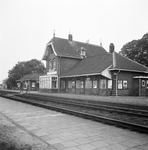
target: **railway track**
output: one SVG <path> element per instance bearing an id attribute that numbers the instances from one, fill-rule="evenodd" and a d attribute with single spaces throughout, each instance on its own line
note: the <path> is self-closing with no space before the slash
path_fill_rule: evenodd
<path id="1" fill-rule="evenodd" d="M 146 133 L 148 133 L 148 125 L 144 125 L 128 122 L 118 119 L 111 118 L 109 117 L 105 117 L 94 113 L 90 113 L 90 109 L 93 110 L 95 109 L 96 110 L 100 109 L 99 106 L 95 107 L 93 104 L 89 109 L 89 104 L 85 105 L 84 106 L 84 102 L 81 101 L 81 103 L 75 103 L 74 105 L 74 101 L 72 101 L 66 104 L 67 100 L 62 100 L 60 102 L 59 97 L 57 101 L 56 98 L 40 95 L 28 94 L 21 94 L 23 95 L 17 94 L 15 92 L 15 95 L 11 93 L 10 95 L 9 92 L 6 96 L 6 94 L 2 94 L 1 96 L 15 100 L 27 103 L 38 106 L 66 113 L 78 116 L 89 119 L 105 123 L 111 124 L 113 125 L 122 127 Z M 137 109 L 133 108 L 130 111 L 130 115 L 133 116 L 139 114 L 138 116 L 143 118 L 148 119 L 146 110 L 139 110 L 140 112 L 136 113 Z M 102 107 L 101 109 L 110 109 L 106 111 L 113 111 L 113 106 L 111 107 L 107 106 L 109 107 L 103 108 L 104 106 L 100 106 Z M 120 111 L 119 113 L 123 114 L 127 111 L 124 110 Z M 126 115 L 130 116 L 128 111 Z M 118 111 L 118 110 L 116 110 L 116 114 Z M 133 110 L 135 111 L 134 113 L 132 112 Z M 66 106 L 67 104 L 68 106 L 68 107 Z M 114 115 L 113 112 L 112 115 Z M 121 116 L 119 114 L 117 115 Z M 84 108 L 86 109 L 81 109 Z M 128 107 L 127 110 L 129 109 Z M 63 101 L 63 103 L 61 102 Z M 119 109 L 119 107 L 117 108 Z M 88 111 L 85 111 L 86 110 Z M 146 114 L 143 114 L 144 113 Z"/>
<path id="2" fill-rule="evenodd" d="M 102 103 L 104 104 L 96 103 L 91 103 L 87 101 L 79 100 L 80 101 L 76 100 L 63 98 L 52 97 L 39 95 L 29 94 L 19 95 L 18 93 L 18 96 L 26 98 L 31 98 L 39 101 L 50 102 L 61 104 L 77 106 L 78 107 L 84 107 L 89 109 L 98 110 L 106 111 L 110 112 L 114 112 L 122 114 L 131 115 L 131 116 L 146 117 L 147 119 L 148 115 L 148 106 L 146 110 L 145 108 L 147 107 L 142 108 L 144 107 L 135 108 L 133 105 L 128 106 L 130 105 L 124 105 L 116 106 L 117 104 L 113 106 L 108 103 Z"/>

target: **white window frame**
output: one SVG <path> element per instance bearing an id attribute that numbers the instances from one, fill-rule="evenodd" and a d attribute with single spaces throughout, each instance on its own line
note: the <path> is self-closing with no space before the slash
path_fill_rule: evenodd
<path id="1" fill-rule="evenodd" d="M 112 80 L 108 80 L 108 89 L 112 89 Z"/>
<path id="2" fill-rule="evenodd" d="M 142 87 L 145 87 L 145 80 L 142 80 Z"/>
<path id="3" fill-rule="evenodd" d="M 146 87 L 148 90 L 148 79 L 146 82 Z"/>
<path id="4" fill-rule="evenodd" d="M 86 54 L 86 51 L 85 50 L 81 50 L 80 54 L 83 56 L 87 55 Z"/>
<path id="5" fill-rule="evenodd" d="M 122 80 L 118 80 L 118 89 L 123 89 L 123 83 L 122 85 L 123 81 Z"/>
<path id="6" fill-rule="evenodd" d="M 128 84 L 127 80 L 123 80 L 123 89 L 127 89 L 128 88 Z M 125 83 L 126 83 L 126 84 L 125 85 Z"/>
<path id="7" fill-rule="evenodd" d="M 94 89 L 98 88 L 97 84 L 97 80 L 93 80 L 93 87 Z"/>
<path id="8" fill-rule="evenodd" d="M 51 82 L 52 86 L 51 84 L 52 89 L 57 89 L 58 88 L 57 84 L 58 83 L 57 80 L 58 82 L 58 78 L 56 77 L 51 77 L 52 82 L 51 80 Z M 55 87 L 53 87 L 53 82 L 57 83 L 55 85 L 57 86 Z"/>

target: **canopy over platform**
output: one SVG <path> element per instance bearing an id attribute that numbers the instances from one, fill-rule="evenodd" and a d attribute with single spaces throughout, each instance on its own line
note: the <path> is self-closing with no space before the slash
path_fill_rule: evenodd
<path id="1" fill-rule="evenodd" d="M 148 79 L 148 76 L 136 76 L 132 78 L 139 79 Z"/>

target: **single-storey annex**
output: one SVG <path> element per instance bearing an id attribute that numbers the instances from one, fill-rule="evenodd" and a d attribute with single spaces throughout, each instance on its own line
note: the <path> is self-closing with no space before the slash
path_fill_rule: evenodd
<path id="1" fill-rule="evenodd" d="M 74 42 L 73 37 L 70 33 L 67 39 L 59 38 L 54 36 L 47 44 L 44 53 L 43 58 L 46 62 L 46 70 L 47 74 L 39 77 L 39 92 L 52 92 L 69 93 L 78 94 L 101 95 L 108 96 L 115 95 L 134 95 L 141 96 L 147 94 L 148 86 L 148 68 L 115 52 L 114 48 L 114 44 L 111 43 L 109 47 L 109 52 L 106 51 L 102 46 L 86 43 L 75 41 Z"/>
<path id="2" fill-rule="evenodd" d="M 17 85 L 19 90 L 21 87 L 21 85 L 23 89 L 27 89 L 27 87 L 29 91 L 35 91 L 39 90 L 39 76 L 43 75 L 42 74 L 34 73 L 35 74 L 31 74 L 25 75 L 19 79 L 17 81 Z"/>

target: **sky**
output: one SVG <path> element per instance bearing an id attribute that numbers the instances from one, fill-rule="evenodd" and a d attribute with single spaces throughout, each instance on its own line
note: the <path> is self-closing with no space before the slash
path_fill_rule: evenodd
<path id="1" fill-rule="evenodd" d="M 67 38 L 70 32 L 73 36 L 73 40 L 84 42 L 88 40 L 90 44 L 100 45 L 100 41 L 102 41 L 102 46 L 109 52 L 109 44 L 114 43 L 116 52 L 119 52 L 124 45 L 129 42 L 135 39 L 140 39 L 144 34 L 148 33 L 148 10 L 147 8 L 148 4 L 148 0 L 0 0 L 0 83 L 8 77 L 8 71 L 12 69 L 18 62 L 34 59 L 42 60 L 46 45 L 50 40 L 53 36 L 54 29 L 56 37 Z"/>

